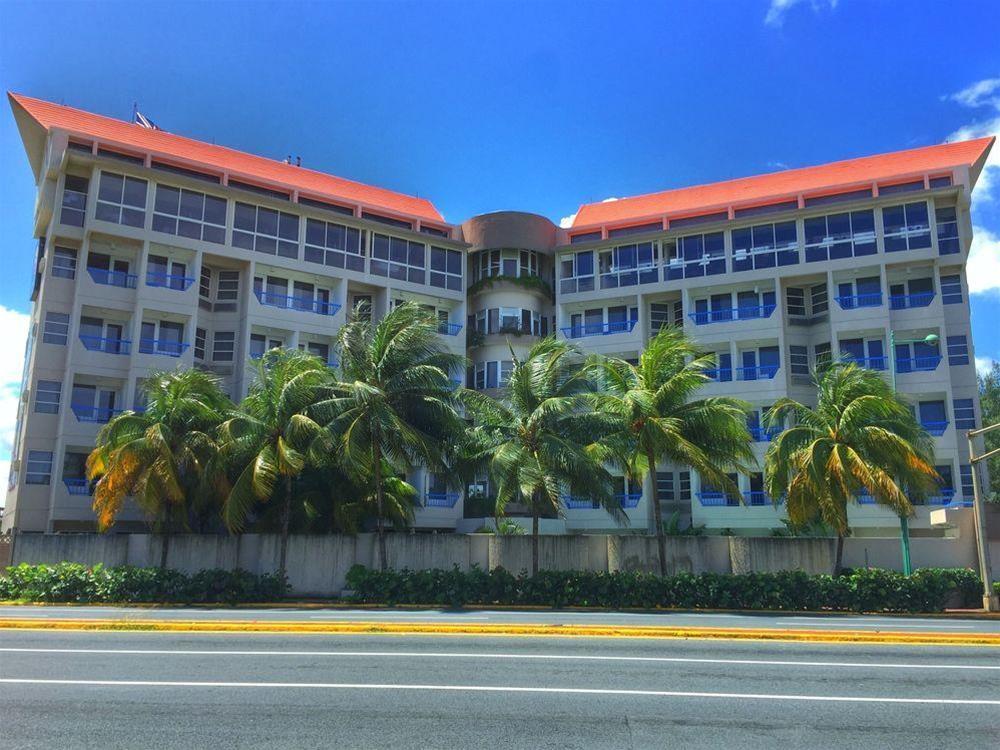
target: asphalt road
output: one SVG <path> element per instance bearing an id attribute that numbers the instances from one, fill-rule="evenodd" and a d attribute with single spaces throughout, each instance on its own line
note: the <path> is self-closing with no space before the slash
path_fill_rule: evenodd
<path id="1" fill-rule="evenodd" d="M 218 620 L 336 622 L 340 621 L 498 624 L 509 623 L 579 625 L 617 625 L 683 627 L 765 628 L 913 632 L 934 632 L 959 634 L 1000 633 L 1000 618 L 993 619 L 851 615 L 813 615 L 805 614 L 681 612 L 646 613 L 606 612 L 581 612 L 562 610 L 471 610 L 453 611 L 437 609 L 261 609 L 147 608 L 32 606 L 0 606 L 0 618 L 76 619 L 157 620 Z"/>
<path id="2" fill-rule="evenodd" d="M 665 748 L 957 748 L 996 747 L 1000 741 L 1000 650 L 992 648 L 834 645 L 830 644 L 532 637 L 230 634 L 150 632 L 0 631 L 0 744 L 5 748 L 331 748 Z"/>

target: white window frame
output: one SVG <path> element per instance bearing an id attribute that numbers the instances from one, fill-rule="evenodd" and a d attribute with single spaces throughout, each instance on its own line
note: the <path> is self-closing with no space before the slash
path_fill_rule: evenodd
<path id="1" fill-rule="evenodd" d="M 228 210 L 228 200 L 220 196 L 161 183 L 156 183 L 153 208 L 152 231 L 217 244 L 226 244 L 226 217 Z M 172 213 L 157 208 L 161 190 L 177 191 L 177 213 Z M 185 195 L 200 196 L 201 208 L 199 217 L 183 215 L 182 208 Z M 205 219 L 206 209 L 209 199 L 222 202 L 223 211 L 222 224 Z M 173 222 L 173 230 L 163 228 L 163 221 Z M 189 225 L 193 232 L 185 233 L 180 231 L 184 225 Z"/>
<path id="2" fill-rule="evenodd" d="M 110 171 L 101 170 L 98 181 L 98 189 L 95 216 L 99 220 L 137 228 L 143 228 L 145 223 L 146 207 L 148 200 L 148 180 Z M 105 176 L 122 179 L 122 188 L 117 200 L 101 196 Z M 141 203 L 125 203 L 126 186 L 130 182 L 143 184 L 143 197 Z M 96 214 L 103 208 L 109 208 L 116 213 L 117 218 L 102 217 Z M 124 221 L 127 217 L 130 221 Z"/>

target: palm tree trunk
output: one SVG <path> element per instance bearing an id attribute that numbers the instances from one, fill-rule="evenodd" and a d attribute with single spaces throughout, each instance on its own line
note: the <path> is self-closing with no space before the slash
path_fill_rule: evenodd
<path id="1" fill-rule="evenodd" d="M 657 542 L 660 575 L 665 577 L 667 570 L 665 536 L 662 519 L 662 510 L 660 506 L 657 483 L 655 457 L 652 450 L 647 450 L 647 458 L 649 469 L 649 475 L 651 479 L 651 499 L 653 506 L 654 523 Z"/>
<path id="2" fill-rule="evenodd" d="M 162 571 L 166 569 L 169 548 L 170 534 L 170 522 L 169 507 L 164 507 L 163 513 L 163 517 L 161 525 L 161 539 L 160 562 L 159 566 Z"/>
<path id="3" fill-rule="evenodd" d="M 536 575 L 538 572 L 539 550 L 539 513 L 537 507 L 533 507 L 532 537 L 532 575 Z"/>
<path id="4" fill-rule="evenodd" d="M 382 477 L 381 454 L 380 446 L 375 440 L 373 444 L 374 476 L 376 495 L 376 526 L 380 568 L 383 572 L 388 568 L 387 553 L 383 519 L 384 491 Z"/>
<path id="5" fill-rule="evenodd" d="M 840 575 L 842 568 L 844 541 L 844 536 L 841 534 L 837 534 L 836 551 L 833 576 L 835 577 Z"/>
<path id="6" fill-rule="evenodd" d="M 286 564 L 292 500 L 292 477 L 288 475 L 285 479 L 285 492 L 284 505 L 282 510 L 281 529 L 281 535 L 279 559 L 279 575 L 283 581 L 286 575 Z"/>

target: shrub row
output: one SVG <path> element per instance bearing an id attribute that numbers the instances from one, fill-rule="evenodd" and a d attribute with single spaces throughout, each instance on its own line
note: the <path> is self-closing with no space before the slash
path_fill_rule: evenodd
<path id="1" fill-rule="evenodd" d="M 969 569 L 921 569 L 908 577 L 893 571 L 877 569 L 857 569 L 840 576 L 812 575 L 797 571 L 743 574 L 683 573 L 665 577 L 639 572 L 542 571 L 533 576 L 515 575 L 500 568 L 487 572 L 477 568 L 471 570 L 379 571 L 355 565 L 349 572 L 346 581 L 354 602 L 389 604 L 456 605 L 503 605 L 586 606 L 609 608 L 697 608 L 877 612 L 938 612 L 948 606 L 979 606 L 980 578 Z"/>
<path id="2" fill-rule="evenodd" d="M 133 566 L 107 567 L 96 565 L 92 567 L 74 563 L 61 563 L 56 565 L 36 565 L 22 564 L 7 568 L 0 576 L 0 600 L 18 600 L 44 602 L 111 603 L 229 603 L 277 601 L 285 597 L 288 587 L 287 582 L 275 574 L 256 575 L 244 570 L 203 570 L 191 576 L 175 570 Z"/>

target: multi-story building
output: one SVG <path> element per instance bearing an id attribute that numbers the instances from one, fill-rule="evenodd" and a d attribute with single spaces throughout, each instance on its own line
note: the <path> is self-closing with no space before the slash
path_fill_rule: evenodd
<path id="1" fill-rule="evenodd" d="M 34 302 L 4 528 L 56 531 L 91 528 L 94 521 L 81 465 L 100 425 L 123 408 L 142 408 L 142 379 L 152 370 L 176 365 L 205 367 L 219 374 L 234 399 L 247 393 L 246 361 L 273 346 L 306 348 L 334 364 L 334 338 L 348 311 L 364 300 L 377 318 L 400 300 L 413 300 L 437 312 L 443 341 L 469 358 L 466 387 L 489 391 L 502 389 L 513 360 L 540 338 L 552 334 L 574 341 L 583 350 L 635 359 L 662 325 L 681 325 L 717 359 L 706 393 L 740 396 L 755 407 L 748 420 L 761 459 L 773 434 L 760 422 L 767 407 L 783 395 L 813 401 L 808 373 L 824 359 L 841 353 L 892 378 L 935 439 L 935 461 L 945 485 L 911 522 L 916 533 L 930 533 L 929 510 L 971 500 L 971 474 L 964 431 L 980 424 L 965 267 L 971 241 L 970 196 L 992 144 L 992 138 L 941 145 L 583 206 L 567 230 L 536 214 L 499 211 L 449 225 L 429 201 L 13 94 L 11 103 L 39 187 L 34 226 L 38 244 Z M 783 509 L 764 494 L 761 473 L 735 477 L 742 493 L 733 497 L 704 484 L 688 467 L 663 465 L 643 486 L 619 480 L 627 530 L 648 530 L 652 519 L 649 482 L 656 481 L 665 515 L 735 533 L 764 533 L 782 526 Z M 471 530 L 483 524 L 490 482 L 484 477 L 464 493 L 453 492 L 442 478 L 418 470 L 410 477 L 420 491 L 417 528 Z M 546 521 L 547 532 L 621 529 L 585 498 L 567 497 L 563 517 Z M 850 517 L 856 534 L 896 533 L 897 518 L 861 498 Z M 121 528 L 141 520 L 133 513 Z"/>

